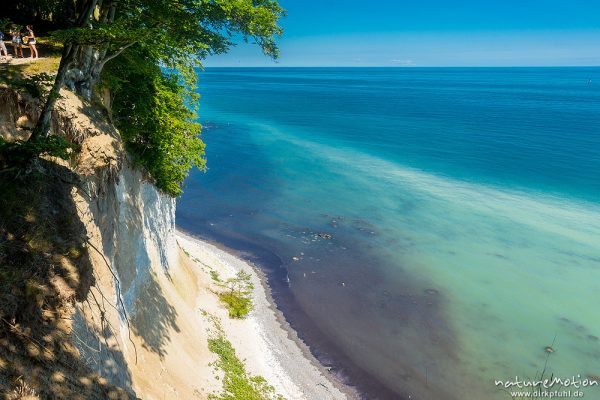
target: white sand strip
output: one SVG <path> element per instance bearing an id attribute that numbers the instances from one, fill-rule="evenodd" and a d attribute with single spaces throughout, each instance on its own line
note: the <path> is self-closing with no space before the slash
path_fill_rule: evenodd
<path id="1" fill-rule="evenodd" d="M 270 298 L 258 274 L 250 264 L 209 243 L 197 239 L 178 231 L 176 236 L 180 247 L 189 254 L 191 261 L 197 268 L 200 287 L 207 288 L 199 291 L 197 307 L 219 317 L 226 336 L 236 350 L 239 358 L 244 361 L 249 373 L 262 376 L 282 395 L 287 399 L 342 399 L 353 397 L 350 390 L 335 382 L 308 352 L 299 341 L 291 329 L 283 326 L 270 302 Z M 255 288 L 253 293 L 254 309 L 246 319 L 236 320 L 229 318 L 226 310 L 211 291 L 217 289 L 210 275 L 211 270 L 217 271 L 222 279 L 233 277 L 240 269 L 250 273 Z"/>

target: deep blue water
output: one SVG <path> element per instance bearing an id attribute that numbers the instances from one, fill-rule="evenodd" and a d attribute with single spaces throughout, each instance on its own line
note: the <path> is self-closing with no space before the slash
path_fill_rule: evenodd
<path id="1" fill-rule="evenodd" d="M 192 172 L 177 208 L 178 226 L 256 256 L 255 261 L 270 271 L 270 282 L 282 311 L 319 358 L 371 398 L 478 398 L 500 396 L 491 381 L 518 374 L 533 375 L 545 364 L 544 347 L 557 337 L 549 368 L 556 374 L 600 374 L 600 315 L 594 308 L 600 296 L 600 68 L 424 68 L 386 69 L 274 68 L 270 69 L 234 68 L 199 71 L 203 136 L 207 146 L 208 172 Z"/>
<path id="2" fill-rule="evenodd" d="M 538 188 L 600 201 L 599 155 L 600 99 L 600 68 L 465 68 L 355 69 L 254 69 L 243 69 L 210 69 L 201 76 L 203 102 L 208 118 L 212 109 L 226 114 L 299 128 L 314 141 L 336 140 L 336 144 L 360 149 L 366 153 L 395 162 L 437 173 L 470 180 Z"/>

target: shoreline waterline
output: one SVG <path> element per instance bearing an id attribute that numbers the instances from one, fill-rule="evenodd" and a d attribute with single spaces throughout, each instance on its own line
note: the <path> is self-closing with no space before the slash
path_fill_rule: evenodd
<path id="1" fill-rule="evenodd" d="M 323 71 L 303 70 L 278 72 L 241 69 L 202 74 L 202 119 L 210 169 L 205 174 L 192 172 L 186 182 L 185 195 L 178 201 L 177 216 L 180 226 L 245 253 L 268 273 L 274 299 L 292 326 L 325 366 L 332 360 L 343 367 L 339 373 L 360 387 L 371 382 L 373 398 L 502 398 L 492 380 L 517 374 L 533 374 L 544 365 L 545 347 L 557 336 L 549 368 L 554 375 L 597 374 L 598 317 L 588 299 L 596 297 L 599 254 L 597 179 L 593 173 L 600 161 L 594 129 L 599 91 L 581 84 L 586 75 L 574 70 L 486 71 Z M 395 395 L 375 396 L 380 387 L 387 387 Z"/>
<path id="2" fill-rule="evenodd" d="M 287 380 L 300 389 L 303 396 L 294 398 L 311 399 L 320 400 L 319 395 L 315 396 L 318 387 L 327 391 L 329 398 L 334 399 L 342 398 L 353 399 L 363 398 L 357 390 L 331 371 L 314 356 L 308 344 L 300 338 L 297 331 L 291 327 L 282 311 L 278 307 L 268 282 L 268 273 L 246 257 L 243 253 L 216 241 L 201 237 L 178 227 L 175 232 L 178 241 L 186 251 L 191 250 L 192 256 L 195 248 L 207 251 L 220 258 L 229 257 L 236 260 L 227 264 L 237 270 L 242 269 L 247 270 L 260 285 L 255 285 L 254 299 L 255 307 L 248 318 L 242 321 L 250 320 L 260 327 L 260 335 L 270 346 L 268 354 L 253 354 L 263 362 L 271 358 L 275 359 L 284 372 L 278 376 L 283 380 Z M 272 382 L 266 377 L 269 384 L 278 387 L 278 382 Z M 315 382 L 320 377 L 327 382 Z M 238 347 L 246 347 L 247 342 Z"/>

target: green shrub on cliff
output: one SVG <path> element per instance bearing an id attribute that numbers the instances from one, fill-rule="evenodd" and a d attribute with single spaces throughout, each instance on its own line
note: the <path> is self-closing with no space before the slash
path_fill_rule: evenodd
<path id="1" fill-rule="evenodd" d="M 29 161 L 33 158 L 43 155 L 57 157 L 68 160 L 78 148 L 78 146 L 66 140 L 65 138 L 57 136 L 50 136 L 45 138 L 41 138 L 35 141 L 28 141 L 20 140 L 8 141 L 0 136 L 0 170 L 16 168 L 23 166 L 27 166 Z"/>
<path id="2" fill-rule="evenodd" d="M 173 196 L 180 195 L 183 181 L 192 167 L 203 169 L 205 165 L 204 152 L 204 145 L 199 136 L 201 127 L 195 120 L 196 116 L 195 108 L 187 104 L 195 104 L 196 99 L 179 81 L 177 75 L 161 69 L 156 60 L 152 60 L 141 47 L 137 46 L 124 53 L 106 66 L 103 73 L 103 84 L 110 89 L 113 98 L 112 111 L 113 121 L 120 131 L 126 146 L 135 161 L 147 170 L 158 188 Z"/>

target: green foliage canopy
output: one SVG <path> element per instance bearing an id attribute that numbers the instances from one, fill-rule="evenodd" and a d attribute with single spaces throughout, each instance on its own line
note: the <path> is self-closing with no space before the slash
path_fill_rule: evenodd
<path id="1" fill-rule="evenodd" d="M 109 88 L 114 98 L 112 108 L 115 124 L 119 129 L 126 146 L 136 163 L 143 166 L 150 174 L 158 188 L 175 197 L 181 193 L 181 185 L 190 168 L 195 167 L 203 169 L 205 165 L 204 152 L 204 145 L 200 138 L 200 124 L 196 122 L 195 109 L 186 105 L 186 89 L 179 83 L 177 73 L 164 71 L 154 62 L 148 59 L 139 45 L 126 52 L 107 65 L 103 73 L 103 84 Z"/>
<path id="2" fill-rule="evenodd" d="M 201 66 L 201 60 L 207 56 L 227 52 L 236 40 L 252 41 L 258 45 L 267 56 L 277 58 L 280 53 L 275 40 L 283 33 L 278 23 L 284 12 L 276 0 L 24 0 L 23 6 L 60 28 L 52 33 L 53 39 L 64 44 L 63 54 L 56 78 L 30 140 L 36 140 L 50 133 L 51 113 L 61 87 L 69 81 L 79 94 L 91 100 L 100 85 L 112 89 L 114 122 L 122 132 L 127 147 L 136 161 L 147 169 L 159 188 L 174 196 L 180 194 L 183 181 L 191 167 L 205 168 L 204 146 L 199 137 L 200 125 L 196 123 L 195 96 L 196 68 Z M 71 70 L 77 70 L 78 74 L 67 74 Z M 60 11 L 62 16 L 57 16 L 54 11 Z"/>
<path id="3" fill-rule="evenodd" d="M 98 18 L 89 26 L 64 30 L 59 34 L 66 43 L 73 42 L 85 43 L 103 49 L 106 65 L 102 80 L 112 91 L 114 98 L 112 107 L 116 125 L 120 129 L 127 147 L 134 159 L 146 168 L 159 188 L 173 196 L 181 194 L 181 186 L 190 168 L 195 167 L 205 168 L 204 145 L 199 137 L 201 127 L 196 121 L 196 106 L 198 98 L 194 92 L 196 75 L 194 68 L 200 66 L 201 59 L 209 55 L 226 52 L 233 44 L 233 37 L 239 34 L 245 41 L 254 40 L 263 50 L 265 54 L 276 58 L 279 52 L 274 39 L 282 32 L 277 23 L 283 12 L 275 0 L 128 0 L 119 2 L 112 22 L 98 13 Z"/>
<path id="4" fill-rule="evenodd" d="M 207 56 L 227 52 L 234 43 L 234 39 L 238 38 L 258 44 L 266 55 L 277 58 L 280 53 L 275 40 L 283 32 L 277 22 L 285 13 L 275 0 L 96 0 L 80 0 L 75 2 L 74 12 L 80 9 L 78 20 L 83 22 L 54 32 L 53 36 L 68 45 L 74 44 L 91 46 L 102 51 L 97 63 L 102 64 L 111 59 L 133 44 L 140 44 L 163 66 L 177 70 L 188 79 L 194 76 L 192 69 L 200 65 L 200 61 Z"/>

